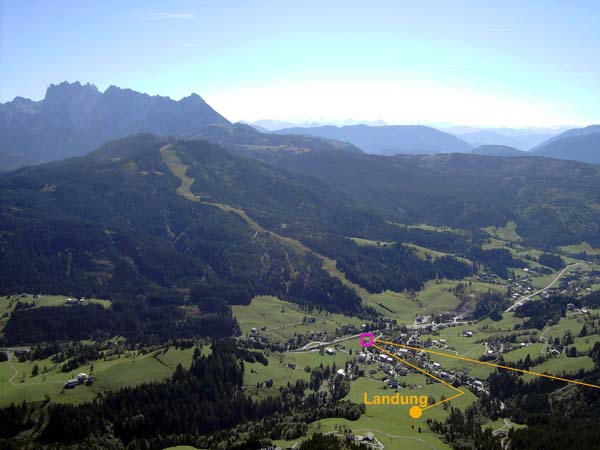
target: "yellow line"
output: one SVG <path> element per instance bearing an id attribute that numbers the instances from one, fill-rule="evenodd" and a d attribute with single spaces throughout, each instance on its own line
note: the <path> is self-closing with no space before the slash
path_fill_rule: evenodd
<path id="1" fill-rule="evenodd" d="M 454 355 L 446 353 L 415 347 L 405 345 L 376 339 L 375 341 L 384 344 L 396 346 L 417 351 L 421 351 L 437 355 L 479 364 L 503 369 L 527 374 L 575 384 L 593 388 L 600 389 L 600 386 L 574 380 L 567 379 L 546 374 L 539 373 L 491 363 Z"/>
<path id="2" fill-rule="evenodd" d="M 463 392 L 461 391 L 445 381 L 429 373 L 423 369 L 417 366 L 410 363 L 406 360 L 376 345 L 372 346 L 383 352 L 395 358 L 411 367 L 432 378 L 439 382 L 444 384 L 459 392 Z"/>
<path id="3" fill-rule="evenodd" d="M 459 397 L 466 393 L 447 382 L 429 373 L 423 369 L 392 353 L 376 345 L 372 345 L 380 351 L 389 355 L 395 358 L 405 364 L 422 373 L 427 376 L 449 387 L 458 392 L 456 395 L 423 408 L 423 412 L 424 411 L 433 407 L 449 401 Z M 383 342 L 382 340 L 377 342 Z"/>
<path id="4" fill-rule="evenodd" d="M 461 391 L 457 394 L 444 400 L 438 402 L 423 408 L 423 411 L 427 410 L 433 407 L 437 406 L 446 402 L 448 402 L 465 394 L 465 392 Z"/>

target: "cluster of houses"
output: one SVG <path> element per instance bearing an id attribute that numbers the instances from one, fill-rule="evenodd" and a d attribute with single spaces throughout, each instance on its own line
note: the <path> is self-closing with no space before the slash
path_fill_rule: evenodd
<path id="1" fill-rule="evenodd" d="M 449 369 L 445 370 L 440 363 L 430 360 L 426 352 L 416 349 L 394 347 L 391 351 L 402 359 L 409 359 L 430 373 L 449 382 L 467 386 L 477 394 L 486 390 L 483 382 L 469 375 L 467 369 L 455 370 Z M 369 366 L 368 374 L 372 376 L 382 372 L 386 376 L 383 380 L 385 388 L 398 389 L 398 378 L 408 375 L 413 370 L 390 355 L 365 350 L 357 355 L 357 362 Z M 397 342 L 412 347 L 430 347 L 448 350 L 449 346 L 447 340 L 443 338 L 422 340 L 420 330 L 414 330 L 406 333 L 400 333 Z M 498 347 L 493 343 L 486 348 L 493 353 L 504 351 L 504 343 L 499 343 Z M 470 330 L 462 330 L 462 337 L 474 337 L 474 332 Z"/>
<path id="2" fill-rule="evenodd" d="M 444 379 L 450 383 L 468 386 L 471 390 L 478 394 L 486 391 L 484 383 L 476 378 L 469 375 L 463 370 L 444 369 L 440 362 L 431 361 L 425 352 L 400 348 L 394 349 L 395 353 L 403 359 L 410 357 L 413 361 L 425 370 L 439 378 Z M 388 358 L 394 360 L 386 355 L 379 354 L 376 358 L 380 361 L 385 363 L 380 367 L 389 378 L 383 380 L 385 388 L 398 389 L 398 383 L 395 378 L 399 376 L 404 376 L 412 371 L 404 364 L 397 362 L 394 366 Z"/>
<path id="3" fill-rule="evenodd" d="M 437 319 L 432 316 L 422 316 L 418 315 L 412 325 L 406 327 L 411 330 L 425 330 L 438 331 L 446 328 L 468 324 L 472 322 L 466 320 L 464 315 L 460 314 L 449 317 L 448 315 L 439 316 Z"/>
<path id="4" fill-rule="evenodd" d="M 294 337 L 286 340 L 273 340 L 268 334 L 264 332 L 269 330 L 265 325 L 260 328 L 252 327 L 246 341 L 252 346 L 260 348 L 269 347 L 278 351 L 290 351 L 301 347 L 311 342 L 325 342 L 330 341 L 336 337 L 355 334 L 368 327 L 365 323 L 360 329 L 354 325 L 343 325 L 336 328 L 335 335 L 333 335 L 326 330 L 312 331 L 305 333 L 296 333 Z M 316 323 L 317 319 L 314 317 L 306 317 L 303 323 L 310 324 Z M 333 353 L 326 350 L 326 354 L 335 354 L 335 350 Z"/>
<path id="5" fill-rule="evenodd" d="M 576 295 L 576 296 L 589 294 L 592 290 L 592 285 L 596 284 L 600 284 L 600 275 L 587 273 L 580 268 L 576 268 L 565 275 L 561 278 L 560 286 L 551 287 L 540 294 L 542 297 L 547 298 L 558 295 Z M 512 297 L 515 301 L 524 296 L 528 296 L 534 293 L 535 289 L 532 284 L 532 277 L 536 272 L 534 268 L 528 269 L 528 268 L 523 269 L 526 274 L 516 280 L 510 280 L 507 286 L 511 288 L 512 292 Z"/>
<path id="6" fill-rule="evenodd" d="M 83 373 L 79 373 L 76 378 L 67 380 L 62 387 L 65 389 L 72 389 L 79 385 L 86 384 L 84 385 L 88 386 L 92 385 L 95 381 L 95 376 L 91 374 L 89 375 Z"/>

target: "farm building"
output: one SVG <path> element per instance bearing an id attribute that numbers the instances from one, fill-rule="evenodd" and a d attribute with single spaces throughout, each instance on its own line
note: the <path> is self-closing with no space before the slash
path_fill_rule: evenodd
<path id="1" fill-rule="evenodd" d="M 78 385 L 79 383 L 77 379 L 71 379 L 64 383 L 63 388 L 67 389 L 71 389 Z"/>

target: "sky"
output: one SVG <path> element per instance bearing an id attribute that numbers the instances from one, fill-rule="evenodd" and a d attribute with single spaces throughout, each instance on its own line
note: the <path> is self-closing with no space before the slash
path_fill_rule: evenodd
<path id="1" fill-rule="evenodd" d="M 269 119 L 291 121 L 334 120 L 383 120 L 389 123 L 418 123 L 516 127 L 600 124 L 600 1 L 581 1 L 456 1 L 252 0 L 176 0 L 82 1 L 0 0 L 0 103 L 21 96 L 36 100 L 43 99 L 47 85 L 64 81 L 91 82 L 102 90 L 111 85 L 178 99 L 195 92 L 231 121 Z"/>

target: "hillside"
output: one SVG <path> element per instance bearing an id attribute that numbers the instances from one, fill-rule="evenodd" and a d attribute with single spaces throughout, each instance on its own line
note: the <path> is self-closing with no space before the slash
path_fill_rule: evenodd
<path id="1" fill-rule="evenodd" d="M 474 146 L 489 145 L 502 145 L 516 148 L 522 150 L 528 150 L 553 137 L 560 133 L 562 129 L 542 128 L 525 128 L 521 129 L 505 128 L 497 128 L 483 129 L 471 127 L 452 127 L 444 130 L 445 131 L 452 134 Z"/>
<path id="2" fill-rule="evenodd" d="M 600 130 L 593 132 L 586 132 L 583 134 L 569 134 L 551 141 L 537 148 L 533 153 L 537 155 L 568 160 L 573 160 L 596 164 L 600 164 Z M 588 127 L 597 130 L 600 126 L 594 126 L 594 128 Z"/>
<path id="3" fill-rule="evenodd" d="M 586 135 L 600 132 L 600 125 L 591 125 L 586 127 L 569 129 L 542 142 L 533 148 L 532 150 L 538 150 L 553 142 L 567 137 L 584 136 Z"/>
<path id="4" fill-rule="evenodd" d="M 63 292 L 105 298 L 121 293 L 139 294 L 163 287 L 188 288 L 201 283 L 231 303 L 247 302 L 256 293 L 270 293 L 303 302 L 307 297 L 299 287 L 294 287 L 294 280 L 309 286 L 307 279 L 329 281 L 320 268 L 322 262 L 308 254 L 303 247 L 267 232 L 265 228 L 285 227 L 289 234 L 302 234 L 306 229 L 343 230 L 345 221 L 354 230 L 369 219 L 369 215 L 349 207 L 351 203 L 344 195 L 320 183 L 281 173 L 256 161 L 232 156 L 221 148 L 201 141 L 177 141 L 146 135 L 138 135 L 109 143 L 86 157 L 24 168 L 0 178 L 2 246 L 2 264 L 7 268 L 2 275 L 2 291 L 27 291 Z M 360 308 L 359 304 L 342 306 L 331 303 L 327 307 L 349 310 Z M 351 294 L 345 300 L 354 301 Z"/>
<path id="5" fill-rule="evenodd" d="M 471 146 L 457 137 L 430 127 L 417 125 L 372 126 L 361 125 L 339 127 L 331 126 L 300 128 L 289 128 L 276 131 L 277 134 L 301 134 L 347 142 L 356 146 L 368 153 L 385 155 L 408 154 L 420 154 L 466 152 L 470 150 Z"/>
<path id="6" fill-rule="evenodd" d="M 537 245 L 558 245 L 562 242 L 581 242 L 589 239 L 600 244 L 600 199 L 597 194 L 600 181 L 600 168 L 593 165 L 535 157 L 507 158 L 460 154 L 423 156 L 400 155 L 395 157 L 363 155 L 311 153 L 307 154 L 273 156 L 264 154 L 262 158 L 279 168 L 320 179 L 352 195 L 360 202 L 381 208 L 409 223 L 427 223 L 473 229 L 493 224 L 502 225 L 514 220 L 517 224 L 519 234 Z"/>
<path id="7" fill-rule="evenodd" d="M 273 295 L 304 307 L 374 318 L 374 311 L 363 306 L 357 285 L 370 292 L 422 290 L 426 282 L 437 278 L 462 279 L 478 270 L 471 262 L 454 258 L 450 253 L 467 256 L 506 277 L 506 265 L 517 264 L 509 257 L 498 267 L 492 259 L 497 255 L 477 250 L 478 238 L 467 233 L 455 236 L 445 232 L 409 229 L 389 221 L 396 216 L 374 207 L 365 207 L 351 196 L 323 182 L 284 172 L 255 160 L 232 155 L 219 146 L 203 141 L 184 141 L 141 134 L 108 143 L 86 156 L 23 168 L 0 177 L 0 245 L 3 250 L 0 261 L 5 269 L 0 276 L 0 293 L 33 292 L 110 299 L 113 306 L 104 312 L 93 308 L 20 310 L 12 314 L 4 333 L 4 341 L 10 345 L 57 339 L 81 339 L 85 337 L 121 335 L 137 340 L 151 341 L 200 334 L 234 334 L 237 329 L 228 312 L 229 304 L 248 304 L 256 295 Z M 439 258 L 423 258 L 406 242 L 441 250 Z M 361 246 L 347 237 L 383 240 L 394 244 L 380 247 Z M 337 155 L 317 151 L 302 154 Z"/>
<path id="8" fill-rule="evenodd" d="M 527 152 L 516 149 L 516 148 L 504 145 L 482 145 L 469 152 L 473 154 L 489 156 L 502 156 L 506 157 L 525 156 L 529 155 Z"/>
<path id="9" fill-rule="evenodd" d="M 231 125 L 215 125 L 203 127 L 179 136 L 186 139 L 202 139 L 219 145 L 229 150 L 237 151 L 248 154 L 266 152 L 284 152 L 301 153 L 313 151 L 330 151 L 335 152 L 339 151 L 353 153 L 364 153 L 361 149 L 351 144 L 333 139 L 328 139 L 300 134 L 281 135 L 260 132 L 250 125 L 238 123 Z"/>

